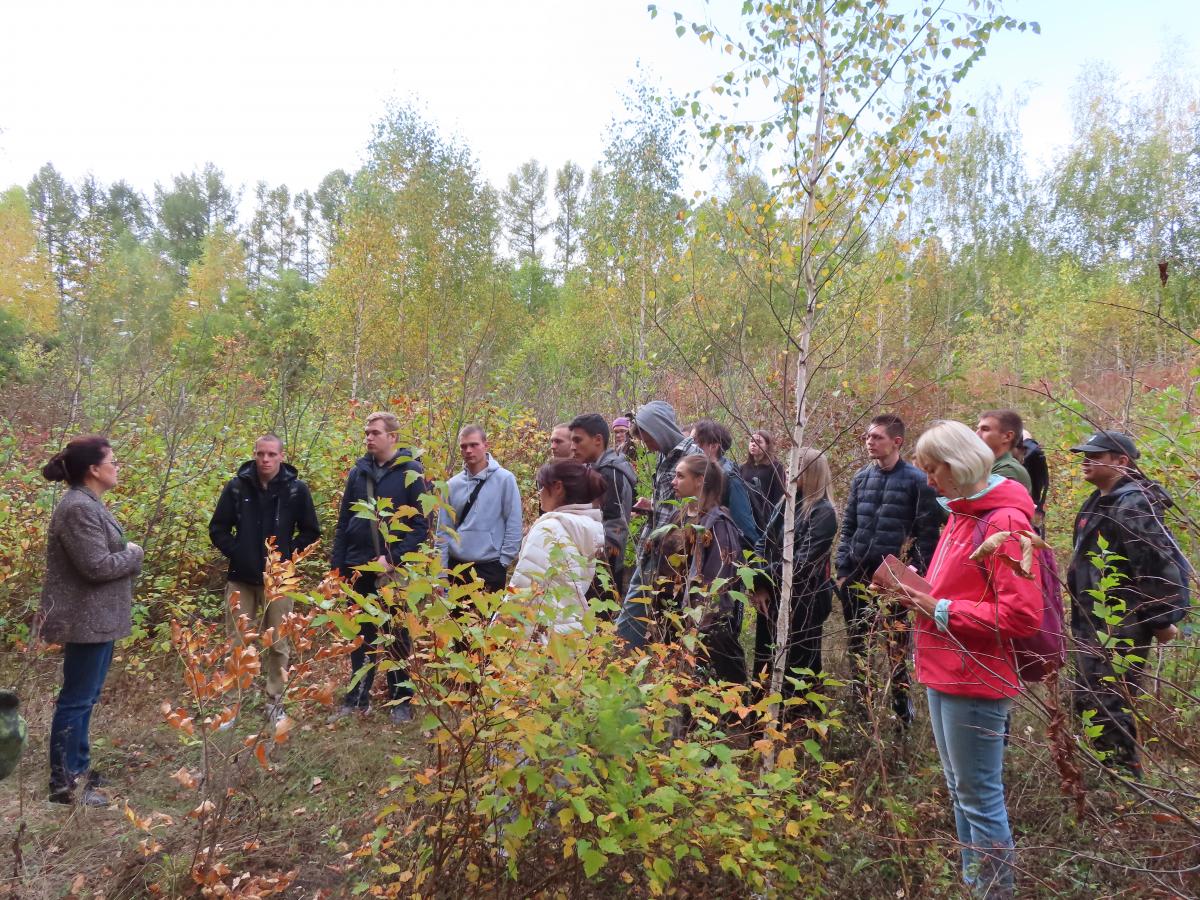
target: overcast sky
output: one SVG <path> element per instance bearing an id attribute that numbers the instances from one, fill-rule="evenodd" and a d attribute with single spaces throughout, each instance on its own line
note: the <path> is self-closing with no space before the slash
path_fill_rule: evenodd
<path id="1" fill-rule="evenodd" d="M 330 169 L 358 167 L 372 127 L 392 101 L 420 100 L 429 118 L 467 142 L 489 179 L 498 184 L 524 160 L 534 156 L 552 168 L 571 158 L 588 168 L 601 156 L 607 124 L 620 112 L 620 93 L 641 64 L 670 89 L 681 93 L 708 84 L 722 61 L 691 37 L 675 38 L 671 9 L 704 15 L 700 0 L 681 0 L 651 21 L 644 0 L 522 0 L 445 3 L 357 0 L 336 3 L 209 0 L 190 4 L 168 0 L 4 0 L 0 16 L 0 186 L 25 182 L 48 160 L 74 182 L 90 172 L 105 183 L 124 178 L 143 190 L 213 160 L 234 184 L 250 187 L 260 179 L 294 189 L 313 188 Z M 995 83 L 1028 96 L 1022 119 L 1027 151 L 1035 165 L 1046 160 L 1069 138 L 1068 92 L 1083 62 L 1106 60 L 1135 88 L 1143 83 L 1170 39 L 1182 40 L 1188 58 L 1200 44 L 1200 19 L 1192 0 L 1145 0 L 1136 6 L 1114 0 L 1015 0 L 1006 7 L 1011 14 L 1041 22 L 1042 34 L 1001 34 L 970 79 L 969 93 Z M 719 16 L 735 14 L 742 0 L 713 0 Z"/>

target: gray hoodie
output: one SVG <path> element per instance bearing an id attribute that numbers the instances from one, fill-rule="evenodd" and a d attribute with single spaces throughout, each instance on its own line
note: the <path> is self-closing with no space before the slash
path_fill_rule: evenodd
<path id="1" fill-rule="evenodd" d="M 642 532 L 640 540 L 644 543 L 649 534 L 670 520 L 676 507 L 667 505 L 667 501 L 676 500 L 673 483 L 675 467 L 681 458 L 688 455 L 702 455 L 703 451 L 690 438 L 684 437 L 677 426 L 674 408 L 665 401 L 652 401 L 638 408 L 633 419 L 639 431 L 648 434 L 660 448 L 654 478 L 651 519 L 648 525 Z"/>
<path id="2" fill-rule="evenodd" d="M 515 476 L 501 466 L 488 454 L 488 465 L 475 476 L 465 468 L 448 481 L 449 502 L 456 514 L 454 523 L 446 520 L 450 517 L 442 514 L 438 530 L 444 564 L 449 564 L 450 556 L 461 562 L 481 562 L 497 560 L 506 568 L 515 560 L 520 550 L 522 534 L 522 510 L 521 499 Z M 484 483 L 464 523 L 460 514 L 479 482 Z"/>

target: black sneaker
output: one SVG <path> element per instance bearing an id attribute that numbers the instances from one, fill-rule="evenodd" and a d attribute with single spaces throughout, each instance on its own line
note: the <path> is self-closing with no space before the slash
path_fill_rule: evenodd
<path id="1" fill-rule="evenodd" d="M 89 786 L 85 786 L 76 792 L 69 788 L 52 791 L 48 798 L 50 803 L 65 805 L 73 805 L 96 808 L 109 806 L 111 802 L 108 797 L 98 790 Z"/>
<path id="2" fill-rule="evenodd" d="M 389 711 L 389 719 L 392 725 L 400 725 L 412 722 L 414 718 L 410 703 L 404 702 L 391 707 Z"/>

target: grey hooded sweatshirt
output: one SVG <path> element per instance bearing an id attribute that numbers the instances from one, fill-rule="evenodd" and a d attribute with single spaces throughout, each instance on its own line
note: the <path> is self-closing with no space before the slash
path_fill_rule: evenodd
<path id="1" fill-rule="evenodd" d="M 449 502 L 456 514 L 454 523 L 446 522 L 446 515 L 440 516 L 439 537 L 445 564 L 452 558 L 460 562 L 483 562 L 497 560 L 506 568 L 516 559 L 520 549 L 522 534 L 522 503 L 515 476 L 488 455 L 487 466 L 474 476 L 465 468 L 448 481 Z M 481 481 L 482 487 L 465 521 L 462 520 L 462 511 L 471 495 Z"/>

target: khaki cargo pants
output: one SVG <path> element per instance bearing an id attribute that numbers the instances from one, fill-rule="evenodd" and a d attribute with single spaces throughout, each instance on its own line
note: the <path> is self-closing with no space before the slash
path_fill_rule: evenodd
<path id="1" fill-rule="evenodd" d="M 248 617 L 253 628 L 260 633 L 272 628 L 278 629 L 284 618 L 293 611 L 293 600 L 285 597 L 266 605 L 264 586 L 228 581 L 225 591 L 225 620 L 229 635 L 240 644 L 240 634 L 236 627 L 235 617 L 230 608 L 230 600 L 234 592 L 240 593 L 238 604 L 241 613 Z M 262 665 L 266 676 L 266 691 L 271 700 L 278 700 L 283 694 L 290 647 L 285 639 L 275 641 L 271 646 L 263 651 Z"/>

